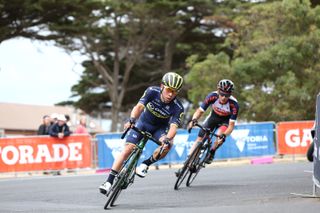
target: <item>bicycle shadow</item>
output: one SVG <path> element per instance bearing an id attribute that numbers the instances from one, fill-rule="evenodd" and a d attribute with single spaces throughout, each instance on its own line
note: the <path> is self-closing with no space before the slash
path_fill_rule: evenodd
<path id="1" fill-rule="evenodd" d="M 222 191 L 237 191 L 244 187 L 246 187 L 246 185 L 242 184 L 237 184 L 231 183 L 233 184 L 221 183 L 213 183 L 207 184 L 195 183 L 188 187 L 184 185 L 185 186 L 180 186 L 178 190 L 174 190 L 177 192 L 189 194 L 190 193 L 209 193 L 213 191 L 217 192 Z"/>
<path id="2" fill-rule="evenodd" d="M 182 206 L 178 204 L 174 204 L 166 205 L 165 203 L 159 202 L 154 202 L 150 203 L 150 201 L 147 206 L 146 203 L 136 203 L 132 204 L 126 203 L 121 203 L 117 204 L 110 208 L 109 206 L 108 209 L 116 210 L 117 209 L 121 211 L 126 210 L 134 211 L 145 210 L 151 210 L 151 211 L 155 209 L 170 209 L 179 208 Z"/>
<path id="3" fill-rule="evenodd" d="M 182 187 L 177 190 L 171 189 L 167 191 L 165 196 L 159 196 L 163 198 L 163 199 L 156 200 L 150 199 L 146 197 L 145 200 L 141 197 L 132 198 L 132 195 L 129 196 L 133 199 L 128 199 L 128 197 L 124 196 L 119 199 L 114 207 L 109 209 L 128 210 L 135 211 L 144 210 L 165 209 L 181 209 L 182 204 L 182 200 L 186 201 L 182 206 L 194 206 L 192 205 L 198 206 L 197 202 L 190 202 L 187 200 L 199 199 L 198 195 L 204 194 L 207 195 L 213 192 L 220 195 L 219 191 L 238 191 L 241 187 L 245 187 L 244 185 L 236 184 L 217 183 L 207 184 L 202 184 L 198 184 L 192 185 L 189 187 L 185 187 L 187 186 Z M 205 199 L 211 200 L 212 198 L 204 196 L 200 200 L 207 200 Z M 175 202 L 178 198 L 179 202 Z"/>

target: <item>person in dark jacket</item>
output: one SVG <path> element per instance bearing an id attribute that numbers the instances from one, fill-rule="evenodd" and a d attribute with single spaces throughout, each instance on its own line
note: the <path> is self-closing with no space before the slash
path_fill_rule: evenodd
<path id="1" fill-rule="evenodd" d="M 49 116 L 48 115 L 44 115 L 43 118 L 43 123 L 39 126 L 37 134 L 40 135 L 49 135 L 49 128 L 51 124 L 51 122 L 50 124 L 51 120 Z"/>
<path id="2" fill-rule="evenodd" d="M 71 132 L 68 125 L 66 124 L 66 120 L 67 121 L 65 116 L 61 114 L 57 118 L 57 122 L 51 126 L 49 132 L 50 136 L 55 137 L 57 137 L 61 139 L 65 137 L 65 136 L 69 136 L 71 133 Z"/>

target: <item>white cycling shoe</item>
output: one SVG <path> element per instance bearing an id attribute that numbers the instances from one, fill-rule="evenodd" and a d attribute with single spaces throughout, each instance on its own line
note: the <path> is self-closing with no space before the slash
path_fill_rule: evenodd
<path id="1" fill-rule="evenodd" d="M 99 186 L 100 193 L 104 194 L 105 195 L 109 192 L 112 185 L 110 184 L 112 183 L 105 181 L 107 182 L 105 182 Z"/>
<path id="2" fill-rule="evenodd" d="M 146 175 L 148 171 L 148 167 L 149 168 L 146 164 L 141 164 L 140 166 L 136 168 L 136 173 L 139 177 L 144 178 Z"/>

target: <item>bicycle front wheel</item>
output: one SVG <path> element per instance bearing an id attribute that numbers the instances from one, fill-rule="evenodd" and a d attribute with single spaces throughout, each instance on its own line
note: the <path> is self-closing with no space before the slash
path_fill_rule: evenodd
<path id="1" fill-rule="evenodd" d="M 186 185 L 188 187 L 190 187 L 191 184 L 195 179 L 199 173 L 202 167 L 203 168 L 205 164 L 204 160 L 205 161 L 208 151 L 209 153 L 209 148 L 206 148 L 200 156 L 201 150 L 202 147 L 199 147 L 199 150 L 195 160 L 194 160 L 192 165 L 191 168 L 189 176 L 187 180 Z"/>
<path id="2" fill-rule="evenodd" d="M 190 167 L 199 154 L 200 149 L 201 145 L 201 143 L 199 143 L 190 155 L 185 162 L 183 166 L 179 171 L 179 172 L 174 188 L 176 191 L 179 188 L 183 181 L 190 172 Z"/>
<path id="3" fill-rule="evenodd" d="M 140 156 L 140 152 L 135 150 L 129 158 L 130 159 L 123 167 L 119 173 L 118 177 L 116 177 L 115 181 L 112 187 L 110 193 L 106 196 L 108 196 L 107 201 L 105 204 L 104 209 L 107 209 L 110 203 L 110 206 L 114 206 L 115 201 L 116 201 L 120 194 L 122 190 L 127 188 L 131 182 L 132 183 L 134 182 L 133 181 L 135 170 L 136 165 Z"/>
<path id="4" fill-rule="evenodd" d="M 112 207 L 115 206 L 114 204 L 117 199 L 119 196 L 122 190 L 121 186 L 120 189 L 119 187 L 117 191 L 116 191 L 114 196 L 113 197 L 113 198 L 110 203 L 110 207 L 111 205 Z"/>
<path id="5" fill-rule="evenodd" d="M 112 207 L 113 206 L 121 191 L 121 188 L 125 181 L 125 179 L 127 175 L 127 171 L 123 170 L 126 168 L 123 168 L 119 175 L 115 181 L 115 182 L 112 187 L 110 193 L 108 195 L 107 202 L 105 204 L 104 209 L 107 209 L 110 203 Z"/>

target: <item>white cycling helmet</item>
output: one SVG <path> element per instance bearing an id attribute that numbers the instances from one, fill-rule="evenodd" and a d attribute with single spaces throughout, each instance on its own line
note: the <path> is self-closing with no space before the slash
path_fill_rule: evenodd
<path id="1" fill-rule="evenodd" d="M 217 89 L 220 91 L 224 93 L 227 93 L 231 94 L 234 89 L 234 84 L 231 80 L 227 79 L 223 79 L 219 81 L 217 85 Z"/>

